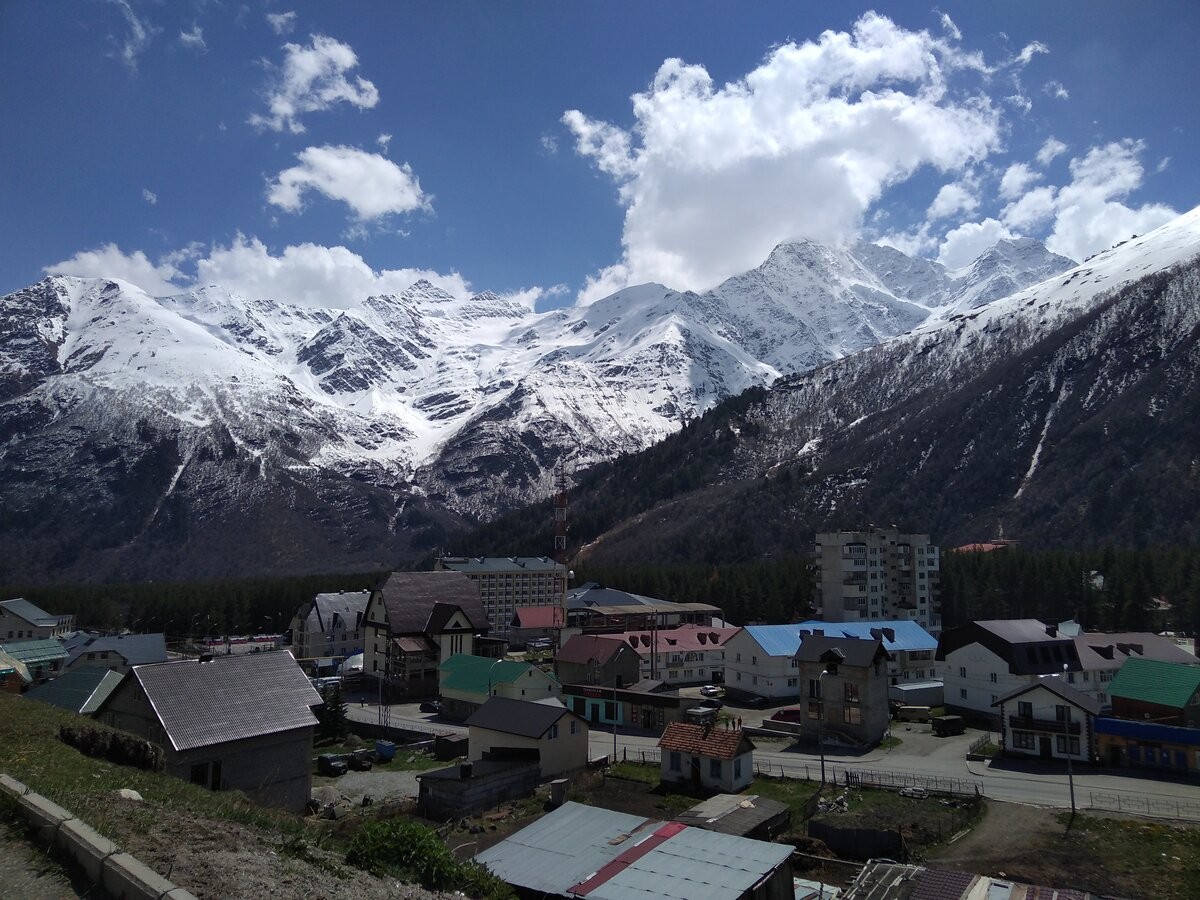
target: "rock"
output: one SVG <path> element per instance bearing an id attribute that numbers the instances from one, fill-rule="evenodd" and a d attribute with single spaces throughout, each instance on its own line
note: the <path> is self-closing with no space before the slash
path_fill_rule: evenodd
<path id="1" fill-rule="evenodd" d="M 140 793 L 133 789 L 126 788 L 122 788 L 117 792 L 121 798 L 137 802 L 142 802 L 143 798 Z"/>

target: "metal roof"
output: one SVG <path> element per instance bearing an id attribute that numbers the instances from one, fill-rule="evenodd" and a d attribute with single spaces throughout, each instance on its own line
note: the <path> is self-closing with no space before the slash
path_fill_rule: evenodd
<path id="1" fill-rule="evenodd" d="M 488 630 L 488 619 L 483 609 L 478 585 L 462 573 L 451 571 L 428 572 L 391 572 L 379 589 L 385 609 L 390 633 L 394 636 L 407 634 L 438 633 L 452 616 L 455 609 L 460 609 L 476 631 Z"/>
<path id="2" fill-rule="evenodd" d="M 1142 741 L 1193 746 L 1200 746 L 1200 728 L 1191 728 L 1134 720 L 1119 719 L 1108 717 L 1097 717 L 1094 722 L 1096 734 L 1107 734 L 1132 738 Z"/>
<path id="3" fill-rule="evenodd" d="M 440 689 L 451 689 L 487 696 L 490 687 L 502 683 L 512 683 L 536 668 L 533 664 L 514 660 L 494 659 L 466 654 L 457 654 L 448 658 L 439 668 L 441 674 Z M 554 680 L 553 675 L 548 675 L 549 679 Z"/>
<path id="4" fill-rule="evenodd" d="M 566 715 L 573 715 L 560 703 L 530 702 L 491 695 L 464 723 L 468 726 L 533 738 L 540 738 L 557 722 Z"/>
<path id="5" fill-rule="evenodd" d="M 508 883 L 533 891 L 562 896 L 585 881 L 592 880 L 594 884 L 585 896 L 599 900 L 674 898 L 681 900 L 735 900 L 790 857 L 792 847 L 676 825 L 569 802 L 479 855 L 475 858 Z M 607 877 L 600 871 L 614 862 Z M 650 841 L 649 852 L 636 852 Z"/>
<path id="6" fill-rule="evenodd" d="M 884 647 L 888 652 L 937 649 L 937 640 L 914 621 L 903 620 L 887 621 L 871 620 L 860 622 L 827 622 L 811 620 L 800 623 L 783 625 L 757 625 L 745 626 L 744 630 L 757 642 L 767 655 L 793 657 L 800 647 L 800 632 L 822 630 L 826 637 L 862 638 L 873 639 L 872 629 L 878 631 Z M 882 631 L 885 627 L 893 632 L 893 638 L 889 639 Z"/>
<path id="7" fill-rule="evenodd" d="M 148 698 L 174 749 L 184 750 L 296 729 L 317 724 L 310 708 L 324 702 L 288 650 L 254 654 L 219 656 L 205 662 L 192 659 L 138 666 L 131 670 L 129 679 L 135 681 Z"/>
<path id="8" fill-rule="evenodd" d="M 306 618 L 308 631 L 326 633 L 333 627 L 333 621 L 335 616 L 346 622 L 351 630 L 355 629 L 360 616 L 364 614 L 370 597 L 370 591 L 341 591 L 334 593 L 319 593 L 315 595 Z"/>
<path id="9" fill-rule="evenodd" d="M 0 605 L 5 611 L 16 615 L 33 625 L 40 626 L 56 626 L 64 619 L 70 617 L 55 615 L 47 612 L 24 598 L 16 598 L 11 600 L 0 601 Z"/>
<path id="10" fill-rule="evenodd" d="M 123 634 L 103 636 L 78 633 L 64 643 L 68 651 L 67 666 L 73 664 L 78 658 L 86 653 L 99 653 L 106 652 L 120 654 L 129 666 L 166 661 L 167 657 L 166 643 L 164 634 Z"/>
<path id="11" fill-rule="evenodd" d="M 559 572 L 565 576 L 567 570 L 566 566 L 548 557 L 501 557 L 497 558 L 483 557 L 442 557 L 438 562 L 446 568 L 466 574 L 501 573 Z"/>
<path id="12" fill-rule="evenodd" d="M 0 649 L 13 658 L 30 666 L 65 659 L 68 653 L 59 640 L 50 638 L 44 639 L 0 643 Z"/>
<path id="13" fill-rule="evenodd" d="M 775 819 L 786 820 L 790 814 L 789 807 L 785 804 L 756 795 L 718 794 L 698 804 L 678 816 L 678 821 L 688 825 L 727 834 L 744 835 Z"/>
<path id="14" fill-rule="evenodd" d="M 82 714 L 93 713 L 124 678 L 120 673 L 96 666 L 67 673 L 43 684 L 32 687 L 26 694 L 27 698 Z"/>
<path id="15" fill-rule="evenodd" d="M 1094 716 L 1099 714 L 1102 705 L 1096 699 L 1072 686 L 1059 675 L 1042 676 L 1036 681 L 1020 686 L 1002 696 L 992 703 L 993 707 L 1004 704 L 1035 689 L 1044 688 L 1060 698 Z"/>
<path id="16" fill-rule="evenodd" d="M 1170 707 L 1183 708 L 1200 688 L 1200 666 L 1131 657 L 1125 661 L 1108 687 L 1109 697 L 1136 700 Z"/>

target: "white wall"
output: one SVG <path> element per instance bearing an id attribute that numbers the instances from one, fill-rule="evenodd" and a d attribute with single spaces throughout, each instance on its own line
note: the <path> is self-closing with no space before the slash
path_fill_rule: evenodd
<path id="1" fill-rule="evenodd" d="M 1037 680 L 1037 675 L 1013 675 L 1009 673 L 1008 663 L 977 642 L 948 653 L 942 667 L 945 705 L 952 707 L 968 710 L 989 716 L 997 716 L 1000 708 L 990 705 L 997 699 L 1014 690 Z"/>
<path id="2" fill-rule="evenodd" d="M 736 632 L 724 646 L 725 684 L 727 688 L 773 699 L 794 698 L 800 694 L 799 669 L 792 666 L 792 656 L 769 656 L 747 631 Z"/>

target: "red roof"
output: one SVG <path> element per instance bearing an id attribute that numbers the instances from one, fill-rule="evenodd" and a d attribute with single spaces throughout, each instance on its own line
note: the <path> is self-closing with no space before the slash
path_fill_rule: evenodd
<path id="1" fill-rule="evenodd" d="M 561 606 L 553 605 L 520 607 L 515 610 L 516 622 L 516 628 L 560 628 L 564 626 L 564 610 Z"/>
<path id="2" fill-rule="evenodd" d="M 740 728 L 725 728 L 681 722 L 674 722 L 667 725 L 658 745 L 663 750 L 684 752 L 700 756 L 727 760 L 731 760 L 742 753 L 753 749 L 753 744 Z"/>
<path id="3" fill-rule="evenodd" d="M 740 629 L 733 627 L 708 627 L 692 624 L 688 624 L 669 629 L 659 629 L 656 634 L 658 653 L 699 651 L 720 648 Z M 644 656 L 649 656 L 655 646 L 655 633 L 648 630 L 626 632 L 611 636 L 620 638 L 628 643 Z"/>
<path id="4" fill-rule="evenodd" d="M 624 642 L 619 635 L 587 635 L 579 634 L 573 636 L 563 645 L 555 656 L 555 662 L 586 664 L 596 661 L 601 665 L 605 664 L 624 646 Z"/>

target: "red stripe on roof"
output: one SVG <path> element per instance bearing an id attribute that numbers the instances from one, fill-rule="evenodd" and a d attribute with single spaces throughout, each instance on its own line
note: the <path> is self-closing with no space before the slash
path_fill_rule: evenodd
<path id="1" fill-rule="evenodd" d="M 665 824 L 640 843 L 621 854 L 606 864 L 588 879 L 570 888 L 568 893 L 578 896 L 585 896 L 590 892 L 610 880 L 625 869 L 688 827 L 679 822 L 670 822 Z"/>

